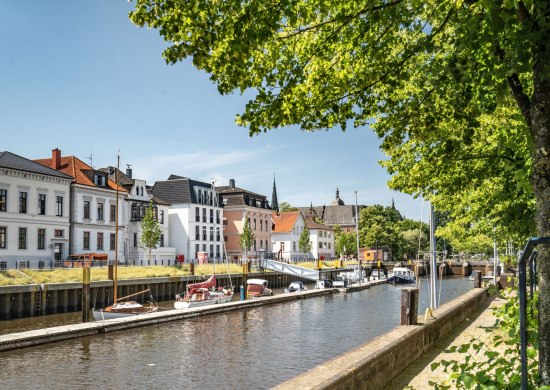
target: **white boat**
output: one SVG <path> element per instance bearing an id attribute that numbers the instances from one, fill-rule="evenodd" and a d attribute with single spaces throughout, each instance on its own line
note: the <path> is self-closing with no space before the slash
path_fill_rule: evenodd
<path id="1" fill-rule="evenodd" d="M 207 281 L 187 285 L 186 293 L 176 295 L 176 301 L 174 304 L 175 309 L 184 309 L 223 303 L 230 302 L 233 297 L 233 289 L 229 288 L 223 288 L 216 290 L 216 277 L 214 273 Z"/>
<path id="2" fill-rule="evenodd" d="M 373 269 L 369 278 L 369 281 L 380 281 L 387 280 L 387 277 L 383 269 Z"/>
<path id="3" fill-rule="evenodd" d="M 287 293 L 303 291 L 307 290 L 307 288 L 303 283 L 299 281 L 294 281 L 296 282 L 291 282 L 288 288 L 285 289 L 285 293 Z"/>
<path id="4" fill-rule="evenodd" d="M 247 279 L 247 293 L 250 298 L 253 298 L 265 296 L 272 296 L 273 294 L 272 290 L 267 287 L 269 281 L 262 279 Z"/>
<path id="5" fill-rule="evenodd" d="M 93 318 L 97 321 L 122 318 L 134 316 L 142 314 L 152 313 L 158 311 L 158 307 L 152 299 L 150 306 L 145 306 L 135 301 L 125 301 L 117 302 L 110 306 L 100 309 L 92 309 Z M 135 295 L 142 294 L 150 290 L 146 290 L 120 299 L 125 299 Z"/>
<path id="6" fill-rule="evenodd" d="M 416 278 L 414 272 L 407 268 L 403 267 L 394 267 L 394 269 L 389 272 L 387 279 L 389 283 L 394 284 L 408 284 L 416 282 Z"/>
<path id="7" fill-rule="evenodd" d="M 352 271 L 349 271 L 341 272 L 337 275 L 337 279 L 342 280 L 347 280 L 348 284 L 349 285 L 350 285 L 360 280 L 364 280 L 366 278 L 366 274 L 365 270 L 360 270 L 358 265 L 355 265 Z"/>

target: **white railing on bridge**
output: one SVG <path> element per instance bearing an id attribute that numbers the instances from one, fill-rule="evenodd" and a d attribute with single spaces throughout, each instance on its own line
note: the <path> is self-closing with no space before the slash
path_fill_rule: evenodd
<path id="1" fill-rule="evenodd" d="M 267 259 L 261 259 L 260 263 L 262 267 L 270 270 L 280 272 L 310 280 L 316 281 L 319 280 L 319 271 L 312 269 L 302 267 L 292 264 L 288 264 L 283 262 Z"/>

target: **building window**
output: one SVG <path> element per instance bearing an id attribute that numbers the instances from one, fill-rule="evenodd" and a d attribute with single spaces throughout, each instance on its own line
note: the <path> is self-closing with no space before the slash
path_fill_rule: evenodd
<path id="1" fill-rule="evenodd" d="M 331 243 L 328 243 L 328 249 L 331 249 Z"/>
<path id="2" fill-rule="evenodd" d="M 54 236 L 57 237 L 63 237 L 64 235 L 64 230 L 60 229 L 56 229 L 54 232 Z"/>
<path id="3" fill-rule="evenodd" d="M 195 259 L 199 258 L 198 257 L 199 248 L 199 244 L 195 244 Z"/>
<path id="4" fill-rule="evenodd" d="M 164 210 L 160 210 L 160 218 L 159 222 L 160 224 L 164 224 Z"/>
<path id="5" fill-rule="evenodd" d="M 56 196 L 56 216 L 63 216 L 63 197 L 61 196 Z"/>
<path id="6" fill-rule="evenodd" d="M 99 221 L 103 221 L 104 217 L 104 204 L 102 203 L 98 203 L 97 212 L 97 218 Z"/>
<path id="7" fill-rule="evenodd" d="M 7 190 L 4 189 L 0 189 L 0 211 L 4 211 L 3 212 L 7 211 Z"/>
<path id="8" fill-rule="evenodd" d="M 200 222 L 200 209 L 201 208 L 197 207 L 195 209 L 195 220 L 196 222 Z"/>
<path id="9" fill-rule="evenodd" d="M 253 245 L 253 250 L 256 251 L 257 251 L 257 243 L 255 239 Z"/>
<path id="10" fill-rule="evenodd" d="M 203 226 L 202 233 L 202 240 L 205 241 L 207 240 L 207 231 L 205 226 Z"/>
<path id="11" fill-rule="evenodd" d="M 269 249 L 268 245 L 268 241 L 266 238 L 265 243 L 265 250 L 268 251 Z"/>
<path id="12" fill-rule="evenodd" d="M 214 212 L 213 214 L 214 210 L 212 209 L 210 209 L 210 223 L 214 223 Z"/>
<path id="13" fill-rule="evenodd" d="M 196 240 L 200 240 L 200 228 L 199 226 L 195 226 L 195 238 Z"/>
<path id="14" fill-rule="evenodd" d="M 322 249 L 322 242 L 319 242 L 318 245 L 319 249 Z"/>
<path id="15" fill-rule="evenodd" d="M 263 221 L 264 220 L 260 219 L 260 231 L 264 230 L 263 229 Z"/>
<path id="16" fill-rule="evenodd" d="M 202 220 L 205 224 L 207 221 L 207 217 L 206 208 L 203 208 L 203 216 Z"/>
<path id="17" fill-rule="evenodd" d="M 220 210 L 216 210 L 216 223 L 219 224 L 220 222 Z"/>
<path id="18" fill-rule="evenodd" d="M 41 215 L 45 215 L 46 213 L 46 195 L 44 194 L 39 194 L 38 197 L 38 214 Z"/>
<path id="19" fill-rule="evenodd" d="M 218 258 L 223 258 L 222 254 L 220 252 L 220 246 L 218 245 L 216 245 L 216 253 Z"/>
<path id="20" fill-rule="evenodd" d="M 90 248 L 90 232 L 83 232 L 83 249 L 85 250 L 89 250 Z"/>
<path id="21" fill-rule="evenodd" d="M 27 249 L 27 228 L 19 228 L 19 241 L 18 239 L 19 245 L 19 249 Z"/>
<path id="22" fill-rule="evenodd" d="M 205 252 L 206 252 L 206 244 L 203 244 L 202 247 L 202 251 Z"/>
<path id="23" fill-rule="evenodd" d="M 97 250 L 103 250 L 104 241 L 103 238 L 103 233 L 99 232 L 97 234 Z"/>
<path id="24" fill-rule="evenodd" d="M 19 195 L 19 213 L 26 213 L 27 211 L 27 192 L 20 192 Z"/>
<path id="25" fill-rule="evenodd" d="M 138 246 L 138 235 L 139 234 L 135 233 L 133 235 L 133 246 L 136 247 Z"/>
<path id="26" fill-rule="evenodd" d="M 292 249 L 295 253 L 296 249 L 296 242 L 293 241 L 292 246 L 293 249 Z"/>
<path id="27" fill-rule="evenodd" d="M 115 249 L 116 243 L 115 245 L 116 239 L 116 235 L 115 233 L 111 233 L 110 236 L 110 250 L 115 250 Z"/>
<path id="28" fill-rule="evenodd" d="M 213 227 L 210 227 L 210 241 L 214 241 L 214 232 Z"/>
<path id="29" fill-rule="evenodd" d="M 216 241 L 220 241 L 220 230 L 216 230 Z"/>
<path id="30" fill-rule="evenodd" d="M 281 252 L 285 252 L 285 242 L 281 242 L 280 249 L 281 247 Z"/>
<path id="31" fill-rule="evenodd" d="M 213 254 L 214 247 L 215 246 L 211 245 L 210 246 L 209 258 L 212 259 L 214 258 L 214 252 Z"/>
<path id="32" fill-rule="evenodd" d="M 264 250 L 263 249 L 263 242 L 264 241 L 260 240 L 260 251 Z"/>
<path id="33" fill-rule="evenodd" d="M 39 228 L 38 230 L 37 239 L 38 237 L 37 244 L 37 250 L 38 248 L 40 250 L 45 249 L 45 243 L 46 239 L 45 234 L 46 236 L 46 230 L 44 229 Z"/>
<path id="34" fill-rule="evenodd" d="M 254 220 L 254 230 L 257 230 L 257 221 L 255 217 Z"/>
<path id="35" fill-rule="evenodd" d="M 111 204 L 110 207 L 110 222 L 116 222 L 116 206 L 115 204 Z"/>
<path id="36" fill-rule="evenodd" d="M 159 240 L 159 247 L 164 247 L 164 234 L 161 234 Z"/>
<path id="37" fill-rule="evenodd" d="M 90 201 L 84 201 L 84 214 L 83 218 L 86 219 L 90 219 Z"/>
<path id="38" fill-rule="evenodd" d="M 0 247 L 1 249 L 5 249 L 6 247 L 7 239 L 6 241 L 7 231 L 7 227 L 3 226 L 0 226 Z"/>

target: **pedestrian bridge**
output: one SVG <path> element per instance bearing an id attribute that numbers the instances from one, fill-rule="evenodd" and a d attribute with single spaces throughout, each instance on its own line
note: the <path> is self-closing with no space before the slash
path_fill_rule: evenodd
<path id="1" fill-rule="evenodd" d="M 260 262 L 260 266 L 265 269 L 268 269 L 273 271 L 280 272 L 310 280 L 317 281 L 320 279 L 319 271 L 314 269 L 305 268 L 294 264 L 290 264 L 282 262 L 269 259 L 261 259 Z"/>

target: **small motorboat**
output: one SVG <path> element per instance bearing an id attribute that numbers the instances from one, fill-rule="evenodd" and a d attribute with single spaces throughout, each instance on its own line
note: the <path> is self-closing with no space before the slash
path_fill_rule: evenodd
<path id="1" fill-rule="evenodd" d="M 407 268 L 403 267 L 394 267 L 392 271 L 389 272 L 388 277 L 388 283 L 395 284 L 408 284 L 416 282 L 416 278 L 414 272 Z"/>
<path id="2" fill-rule="evenodd" d="M 303 291 L 307 290 L 307 288 L 303 283 L 299 281 L 294 281 L 296 282 L 291 282 L 288 288 L 285 289 L 285 293 L 289 293 Z"/>
<path id="3" fill-rule="evenodd" d="M 387 280 L 387 277 L 383 269 L 373 269 L 369 278 L 369 281 L 380 281 Z"/>
<path id="4" fill-rule="evenodd" d="M 253 298 L 265 296 L 272 296 L 273 294 L 272 290 L 267 287 L 269 281 L 262 279 L 247 279 L 247 293 L 250 298 Z"/>

